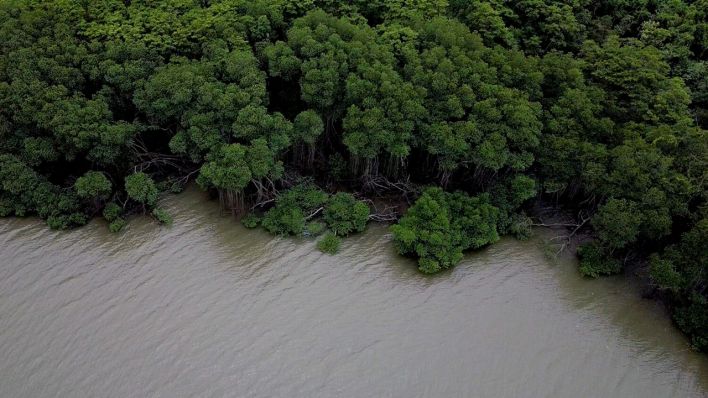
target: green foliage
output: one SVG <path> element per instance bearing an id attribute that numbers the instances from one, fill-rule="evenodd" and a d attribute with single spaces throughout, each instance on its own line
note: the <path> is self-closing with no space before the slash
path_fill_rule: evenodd
<path id="1" fill-rule="evenodd" d="M 470 1 L 460 0 L 450 0 L 452 12 L 468 25 L 471 30 L 478 31 L 489 45 L 498 44 L 509 46 L 520 46 L 530 53 L 539 53 L 549 48 L 563 50 L 575 48 L 587 34 L 587 28 L 584 24 L 588 11 L 583 9 L 587 2 L 554 0 L 524 1 L 509 2 L 496 0 L 474 0 Z"/>
<path id="2" fill-rule="evenodd" d="M 281 235 L 301 235 L 305 231 L 306 221 L 321 211 L 321 209 L 327 201 L 329 195 L 312 185 L 307 183 L 302 183 L 279 195 L 276 201 L 276 205 L 271 209 L 266 212 L 262 220 L 261 224 L 265 229 L 274 234 Z"/>
<path id="3" fill-rule="evenodd" d="M 197 183 L 204 188 L 213 187 L 228 191 L 242 191 L 250 181 L 252 177 L 251 171 L 246 160 L 246 156 L 247 148 L 239 144 L 232 144 L 227 146 L 222 147 L 220 151 L 210 154 L 206 163 L 202 164 Z"/>
<path id="4" fill-rule="evenodd" d="M 113 222 L 115 220 L 119 218 L 123 211 L 123 210 L 120 206 L 113 202 L 109 202 L 104 208 L 102 214 L 105 219 L 109 222 Z"/>
<path id="5" fill-rule="evenodd" d="M 168 212 L 161 208 L 156 207 L 152 212 L 152 216 L 160 223 L 164 225 L 170 225 L 174 222 L 172 217 Z"/>
<path id="6" fill-rule="evenodd" d="M 46 219 L 49 226 L 54 229 L 65 229 L 87 223 L 87 217 L 81 212 L 78 199 L 73 191 L 61 189 L 45 179 L 13 155 L 0 155 L 0 209 L 4 215 L 25 216 L 31 214 L 36 214 L 40 217 Z"/>
<path id="7" fill-rule="evenodd" d="M 588 277 L 595 278 L 604 275 L 610 275 L 619 273 L 622 269 L 622 264 L 617 260 L 613 258 L 600 246 L 593 242 L 578 247 L 578 254 L 580 258 L 580 265 L 579 269 L 581 274 Z"/>
<path id="8" fill-rule="evenodd" d="M 33 166 L 36 166 L 45 162 L 55 161 L 59 158 L 59 154 L 56 150 L 51 140 L 44 138 L 29 137 L 24 139 L 24 149 L 23 153 L 26 163 Z"/>
<path id="9" fill-rule="evenodd" d="M 497 228 L 500 234 L 512 234 L 520 239 L 524 239 L 529 237 L 531 232 L 530 227 L 530 220 L 526 217 L 515 213 L 521 206 L 526 201 L 536 196 L 537 190 L 535 180 L 523 174 L 518 174 L 500 181 L 494 188 L 490 189 L 492 204 L 500 209 Z"/>
<path id="10" fill-rule="evenodd" d="M 592 223 L 598 233 L 598 237 L 602 243 L 611 249 L 618 249 L 623 247 L 629 243 L 634 241 L 639 233 L 642 220 L 637 204 L 631 201 L 625 200 L 611 199 L 601 208 L 593 218 Z"/>
<path id="11" fill-rule="evenodd" d="M 679 243 L 668 247 L 661 255 L 656 255 L 651 258 L 650 275 L 658 288 L 665 290 L 678 310 L 673 315 L 679 327 L 691 337 L 693 345 L 698 349 L 703 350 L 708 349 L 708 300 L 703 292 L 705 284 L 708 279 L 708 225 L 708 219 L 703 218 L 690 230 L 683 234 Z"/>
<path id="12" fill-rule="evenodd" d="M 510 197 L 509 201 L 512 208 L 517 208 L 526 201 L 536 196 L 537 190 L 535 180 L 523 174 L 520 174 L 513 177 L 509 184 L 509 193 Z"/>
<path id="13" fill-rule="evenodd" d="M 324 253 L 331 254 L 336 254 L 340 247 L 341 243 L 341 239 L 335 234 L 331 233 L 327 233 L 318 241 L 317 246 L 320 251 Z"/>
<path id="14" fill-rule="evenodd" d="M 693 347 L 698 350 L 704 351 L 708 350 L 708 300 L 701 294 L 694 293 L 688 297 L 687 304 L 677 309 L 674 315 L 674 318 L 679 328 L 690 336 Z"/>
<path id="15" fill-rule="evenodd" d="M 79 225 L 83 225 L 87 223 L 87 218 L 85 214 L 81 213 L 74 213 L 66 215 L 61 214 L 57 215 L 51 215 L 47 217 L 47 225 L 52 229 L 62 230 L 70 228 Z"/>
<path id="16" fill-rule="evenodd" d="M 119 217 L 110 222 L 109 227 L 110 232 L 115 233 L 119 232 L 120 231 L 124 228 L 127 223 L 125 219 Z"/>
<path id="17" fill-rule="evenodd" d="M 532 220 L 527 216 L 523 214 L 513 214 L 510 218 L 510 224 L 508 228 L 508 233 L 512 235 L 519 240 L 527 240 L 531 237 L 533 233 L 532 228 Z"/>
<path id="18" fill-rule="evenodd" d="M 676 292 L 680 289 L 683 282 L 681 274 L 676 269 L 674 265 L 670 260 L 662 258 L 656 254 L 651 257 L 650 264 L 650 276 L 659 288 L 669 290 Z"/>
<path id="19" fill-rule="evenodd" d="M 306 234 L 309 236 L 317 236 L 321 234 L 326 230 L 327 226 L 325 223 L 316 221 L 315 221 L 307 223 L 305 230 L 306 228 Z"/>
<path id="20" fill-rule="evenodd" d="M 271 233 L 278 235 L 301 235 L 304 229 L 306 220 L 301 208 L 282 205 L 274 208 L 268 211 L 263 218 L 261 225 Z"/>
<path id="21" fill-rule="evenodd" d="M 344 236 L 354 232 L 360 232 L 364 230 L 369 217 L 369 207 L 362 201 L 356 200 L 352 194 L 341 192 L 332 196 L 328 202 L 324 210 L 324 220 L 329 228 L 335 235 Z"/>
<path id="22" fill-rule="evenodd" d="M 220 191 L 240 193 L 252 182 L 267 178 L 274 180 L 279 179 L 283 171 L 282 163 L 275 160 L 275 154 L 264 139 L 259 138 L 252 141 L 250 145 L 233 144 L 225 145 L 207 155 L 207 160 L 201 167 L 197 182 L 204 189 L 215 188 Z"/>
<path id="23" fill-rule="evenodd" d="M 261 224 L 261 217 L 252 212 L 247 214 L 241 219 L 242 226 L 243 225 L 247 228 L 251 229 L 256 228 Z"/>
<path id="24" fill-rule="evenodd" d="M 470 197 L 462 193 L 447 193 L 437 188 L 428 188 L 397 224 L 391 227 L 398 250 L 401 254 L 413 255 L 419 258 L 419 269 L 426 273 L 434 273 L 455 266 L 462 258 L 464 250 L 475 249 L 496 242 L 499 238 L 496 227 L 500 210 L 490 204 L 488 196 Z"/>
<path id="25" fill-rule="evenodd" d="M 112 184 L 103 173 L 95 171 L 90 171 L 78 178 L 74 184 L 74 189 L 79 197 L 85 199 L 91 199 L 104 200 L 112 193 Z"/>
<path id="26" fill-rule="evenodd" d="M 276 202 L 277 204 L 291 206 L 296 206 L 307 212 L 311 212 L 318 208 L 323 206 L 327 202 L 329 195 L 312 184 L 308 183 L 300 183 L 279 196 Z"/>
<path id="27" fill-rule="evenodd" d="M 340 153 L 334 153 L 328 160 L 328 165 L 329 174 L 333 179 L 340 180 L 344 180 L 348 175 L 347 163 Z"/>
<path id="28" fill-rule="evenodd" d="M 295 117 L 294 124 L 295 136 L 304 142 L 311 145 L 315 143 L 317 139 L 324 131 L 324 124 L 320 116 L 314 110 L 308 110 L 300 113 Z"/>
<path id="29" fill-rule="evenodd" d="M 129 198 L 148 207 L 154 207 L 157 201 L 158 191 L 152 178 L 142 172 L 137 172 L 130 175 L 125 178 L 125 189 Z"/>

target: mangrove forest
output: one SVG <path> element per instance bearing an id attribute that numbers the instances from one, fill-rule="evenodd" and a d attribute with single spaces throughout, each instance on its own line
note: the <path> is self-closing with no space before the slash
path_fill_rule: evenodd
<path id="1" fill-rule="evenodd" d="M 224 211 L 249 228 L 261 228 L 276 235 L 316 238 L 319 250 L 334 255 L 349 235 L 364 231 L 368 222 L 388 222 L 396 251 L 415 260 L 421 273 L 437 273 L 456 266 L 467 251 L 491 245 L 507 234 L 525 240 L 536 227 L 564 228 L 552 250 L 578 252 L 580 273 L 590 278 L 632 272 L 646 282 L 646 295 L 663 301 L 696 350 L 708 349 L 708 0 L 131 0 L 3 0 L 0 11 L 0 216 L 39 216 L 53 229 L 71 229 L 101 217 L 112 233 L 130 233 L 130 217 L 152 217 L 159 224 L 171 225 L 173 215 L 160 205 L 161 198 L 194 183 L 217 200 Z"/>

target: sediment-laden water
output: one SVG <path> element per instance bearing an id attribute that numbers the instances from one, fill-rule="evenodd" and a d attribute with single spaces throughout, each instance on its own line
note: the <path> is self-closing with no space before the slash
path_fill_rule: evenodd
<path id="1" fill-rule="evenodd" d="M 657 303 L 642 299 L 631 283 L 621 277 L 591 281 L 580 278 L 573 259 L 550 261 L 543 253 L 539 238 L 524 243 L 509 239 L 470 255 L 453 271 L 430 277 L 418 274 L 413 261 L 396 256 L 385 227 L 373 225 L 364 233 L 345 240 L 338 256 L 321 255 L 310 240 L 274 238 L 261 231 L 246 230 L 220 211 L 199 192 L 192 190 L 166 200 L 176 224 L 163 229 L 146 218 L 133 219 L 125 233 L 112 235 L 100 219 L 76 231 L 55 232 L 36 219 L 0 219 L 0 397 L 27 398 L 64 397 L 696 397 L 708 392 L 708 358 L 692 351 Z"/>

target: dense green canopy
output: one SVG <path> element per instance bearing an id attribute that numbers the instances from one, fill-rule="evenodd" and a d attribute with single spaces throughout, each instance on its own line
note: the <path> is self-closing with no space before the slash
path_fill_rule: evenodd
<path id="1" fill-rule="evenodd" d="M 412 254 L 419 257 L 419 269 L 426 273 L 434 273 L 453 266 L 461 260 L 464 250 L 479 248 L 498 240 L 497 224 L 499 216 L 499 209 L 490 204 L 489 194 L 485 194 L 478 197 L 470 197 L 460 192 L 450 193 L 443 192 L 440 188 L 427 189 L 400 221 L 391 228 L 400 254 Z"/>
<path id="2" fill-rule="evenodd" d="M 53 228 L 72 228 L 102 214 L 112 231 L 121 231 L 131 214 L 148 214 L 168 225 L 172 218 L 158 205 L 161 192 L 176 191 L 192 179 L 236 213 L 255 210 L 242 221 L 249 226 L 261 225 L 276 234 L 317 235 L 330 229 L 320 246 L 326 252 L 337 251 L 340 237 L 363 230 L 373 210 L 361 195 L 382 196 L 409 210 L 392 229 L 400 252 L 418 257 L 421 270 L 432 273 L 456 265 L 464 251 L 495 242 L 501 234 L 528 236 L 535 202 L 551 203 L 581 215 L 577 231 L 588 237 L 579 250 L 582 274 L 594 277 L 638 266 L 649 274 L 655 291 L 671 306 L 679 327 L 691 334 L 696 347 L 708 348 L 708 299 L 705 255 L 708 186 L 708 0 L 626 1 L 596 0 L 212 0 L 120 1 L 14 0 L 0 2 L 0 207 L 0 216 L 39 215 Z"/>

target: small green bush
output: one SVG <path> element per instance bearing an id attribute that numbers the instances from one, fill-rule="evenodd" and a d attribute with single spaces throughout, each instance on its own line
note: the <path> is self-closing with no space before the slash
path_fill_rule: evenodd
<path id="1" fill-rule="evenodd" d="M 345 236 L 355 232 L 360 232 L 364 230 L 369 217 L 370 209 L 363 201 L 356 200 L 353 195 L 343 192 L 339 192 L 330 199 L 324 211 L 324 219 L 332 232 L 339 236 Z"/>
<path id="2" fill-rule="evenodd" d="M 306 235 L 311 236 L 317 236 L 323 233 L 326 229 L 326 224 L 323 223 L 318 221 L 312 221 L 314 222 L 309 222 L 306 227 L 305 230 Z"/>
<path id="3" fill-rule="evenodd" d="M 168 212 L 161 208 L 155 208 L 152 212 L 153 217 L 159 222 L 164 225 L 170 225 L 173 223 L 173 219 Z"/>
<path id="4" fill-rule="evenodd" d="M 697 293 L 693 293 L 689 298 L 687 304 L 677 309 L 674 315 L 674 319 L 681 330 L 688 334 L 691 338 L 691 344 L 697 350 L 704 351 L 708 350 L 708 299 Z"/>
<path id="5" fill-rule="evenodd" d="M 51 229 L 61 230 L 68 229 L 74 227 L 83 225 L 87 223 L 88 219 L 86 215 L 82 213 L 73 213 L 69 214 L 64 214 L 50 215 L 46 221 L 48 225 Z"/>
<path id="6" fill-rule="evenodd" d="M 650 275 L 655 284 L 660 288 L 670 290 L 674 292 L 679 291 L 683 284 L 683 279 L 680 273 L 676 269 L 675 265 L 668 258 L 662 258 L 655 254 L 650 257 Z"/>
<path id="7" fill-rule="evenodd" d="M 419 270 L 425 273 L 435 273 L 454 266 L 462 259 L 464 250 L 480 248 L 485 245 L 496 242 L 499 238 L 497 227 L 500 210 L 490 204 L 489 195 L 471 197 L 461 192 L 447 193 L 438 188 L 429 188 L 423 194 L 397 223 L 391 227 L 397 249 L 402 254 L 418 257 Z"/>
<path id="8" fill-rule="evenodd" d="M 523 214 L 515 214 L 511 216 L 511 222 L 509 226 L 508 232 L 512 235 L 519 240 L 528 240 L 532 235 L 532 220 L 527 216 Z"/>
<path id="9" fill-rule="evenodd" d="M 310 183 L 302 183 L 280 194 L 276 201 L 276 205 L 265 214 L 262 220 L 261 225 L 270 232 L 277 235 L 300 235 L 305 232 L 306 218 L 310 215 L 317 212 L 318 209 L 324 206 L 327 202 L 329 195 Z"/>
<path id="10" fill-rule="evenodd" d="M 261 218 L 254 213 L 248 213 L 248 214 L 244 216 L 241 220 L 242 225 L 243 225 L 247 228 L 251 229 L 255 228 L 259 226 L 261 222 Z"/>
<path id="11" fill-rule="evenodd" d="M 276 201 L 277 205 L 284 206 L 298 207 L 304 212 L 309 213 L 326 204 L 330 196 L 313 184 L 305 182 L 295 186 L 281 194 Z"/>
<path id="12" fill-rule="evenodd" d="M 328 233 L 323 236 L 323 238 L 318 241 L 317 246 L 320 251 L 324 253 L 330 254 L 334 254 L 338 252 L 341 243 L 341 239 L 336 235 L 332 233 Z"/>
<path id="13" fill-rule="evenodd" d="M 348 169 L 346 161 L 341 154 L 337 152 L 330 156 L 328 162 L 328 166 L 329 174 L 333 179 L 338 180 L 342 180 L 348 176 Z"/>
<path id="14" fill-rule="evenodd" d="M 169 190 L 170 192 L 175 194 L 183 192 L 185 188 L 184 184 L 182 184 L 178 182 L 172 182 L 169 187 Z"/>
<path id="15" fill-rule="evenodd" d="M 125 188 L 129 198 L 135 201 L 151 207 L 157 202 L 158 190 L 152 178 L 142 172 L 137 172 L 125 178 Z"/>
<path id="16" fill-rule="evenodd" d="M 117 219 L 121 214 L 123 210 L 119 205 L 113 202 L 110 202 L 104 207 L 103 212 L 103 217 L 109 222 L 111 222 Z"/>
<path id="17" fill-rule="evenodd" d="M 588 277 L 596 278 L 602 275 L 610 275 L 619 273 L 622 269 L 621 263 L 617 260 L 606 254 L 604 250 L 594 242 L 579 246 L 577 251 L 580 258 L 580 265 L 579 269 L 581 274 Z"/>
<path id="18" fill-rule="evenodd" d="M 119 232 L 120 231 L 124 228 L 127 223 L 125 219 L 121 218 L 117 218 L 109 224 L 109 228 L 110 232 L 115 233 Z"/>
<path id="19" fill-rule="evenodd" d="M 276 207 L 268 211 L 263 218 L 261 223 L 263 227 L 271 233 L 277 235 L 301 235 L 304 229 L 306 220 L 305 217 L 300 209 L 296 207 L 284 206 L 276 206 Z"/>
<path id="20" fill-rule="evenodd" d="M 112 188 L 112 184 L 102 172 L 94 171 L 90 171 L 77 179 L 74 185 L 74 188 L 78 196 L 83 199 L 106 199 L 111 194 Z"/>
<path id="21" fill-rule="evenodd" d="M 12 214 L 13 214 L 14 210 L 13 205 L 11 201 L 4 198 L 0 194 L 0 217 L 6 217 Z"/>

